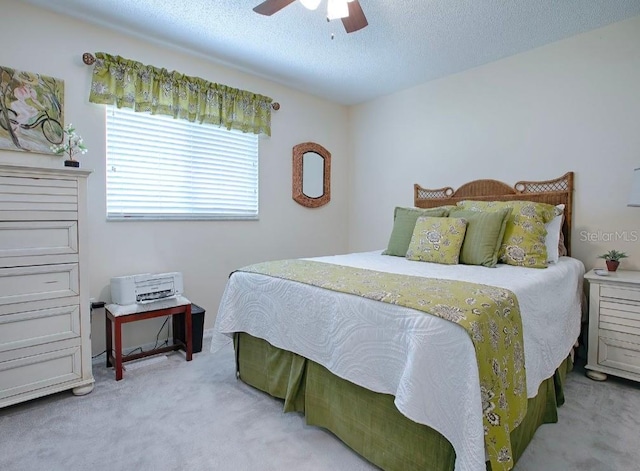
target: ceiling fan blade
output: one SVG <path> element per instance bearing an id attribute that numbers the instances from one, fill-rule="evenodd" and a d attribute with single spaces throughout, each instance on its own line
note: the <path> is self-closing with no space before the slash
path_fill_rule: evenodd
<path id="1" fill-rule="evenodd" d="M 342 19 L 343 24 L 347 33 L 351 33 L 359 30 L 367 26 L 368 22 L 360 5 L 358 0 L 353 1 L 348 3 L 349 11 L 349 16 Z"/>
<path id="2" fill-rule="evenodd" d="M 263 15 L 270 16 L 275 13 L 287 6 L 296 0 L 266 0 L 252 9 L 256 12 Z"/>

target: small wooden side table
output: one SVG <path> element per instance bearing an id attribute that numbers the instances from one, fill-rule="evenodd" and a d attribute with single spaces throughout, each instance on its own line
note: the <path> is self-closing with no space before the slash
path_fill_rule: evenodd
<path id="1" fill-rule="evenodd" d="M 115 375 L 117 382 L 123 378 L 123 363 L 149 356 L 174 350 L 183 349 L 186 354 L 186 361 L 191 361 L 193 352 L 192 331 L 191 302 L 186 297 L 178 296 L 179 297 L 142 304 L 136 304 L 124 306 L 115 304 L 110 304 L 105 307 L 107 367 L 115 366 Z M 182 317 L 177 314 L 184 314 L 184 340 L 174 338 L 172 345 L 158 348 L 148 351 L 124 356 L 122 352 L 122 325 L 128 323 L 151 318 L 166 316 L 172 316 L 173 329 L 176 333 L 176 325 Z"/>

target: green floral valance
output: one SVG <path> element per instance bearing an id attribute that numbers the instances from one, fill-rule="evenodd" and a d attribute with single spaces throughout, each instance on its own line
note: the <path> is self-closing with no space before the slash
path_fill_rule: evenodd
<path id="1" fill-rule="evenodd" d="M 201 78 L 187 76 L 177 72 L 142 64 L 135 61 L 103 53 L 96 53 L 96 57 L 89 101 L 93 103 L 115 105 L 119 108 L 123 107 L 130 108 L 136 111 L 167 115 L 190 121 L 217 125 L 252 133 L 271 135 L 271 98 L 207 81 Z"/>

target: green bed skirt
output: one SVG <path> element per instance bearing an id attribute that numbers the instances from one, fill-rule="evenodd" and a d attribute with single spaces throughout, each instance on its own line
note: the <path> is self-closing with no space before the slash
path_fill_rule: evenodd
<path id="1" fill-rule="evenodd" d="M 393 395 L 376 393 L 337 377 L 320 365 L 296 354 L 274 347 L 265 341 L 244 333 L 238 333 L 234 338 L 238 375 L 246 383 L 284 401 L 284 412 L 296 411 L 304 413 L 307 424 L 322 427 L 330 431 L 360 455 L 386 471 L 454 471 L 455 452 L 450 442 L 439 433 L 427 426 L 411 421 L 395 408 Z M 523 422 L 510 434 L 514 456 L 517 461 L 541 424 L 557 422 L 557 407 L 564 403 L 563 386 L 566 375 L 572 369 L 572 362 L 568 357 L 556 371 L 553 377 L 542 383 L 535 398 L 529 399 L 527 413 Z M 492 469 L 487 461 L 487 470 Z"/>

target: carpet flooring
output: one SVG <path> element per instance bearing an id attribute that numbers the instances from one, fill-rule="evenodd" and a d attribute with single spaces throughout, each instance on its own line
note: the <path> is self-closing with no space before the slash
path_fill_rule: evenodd
<path id="1" fill-rule="evenodd" d="M 235 379 L 233 353 L 230 346 L 214 354 L 210 353 L 205 339 L 204 349 L 188 364 L 181 353 L 172 353 L 167 360 L 125 372 L 123 381 L 115 382 L 113 371 L 101 363 L 93 365 L 96 387 L 91 394 L 79 398 L 64 392 L 0 410 L 0 471 L 126 471 L 218 470 L 223 471 L 329 470 L 346 471 L 373 470 L 377 468 L 358 456 L 328 432 L 305 424 L 300 414 L 282 412 L 282 402 L 254 389 Z M 559 409 L 559 423 L 542 426 L 516 467 L 515 471 L 551 471 L 560 470 L 623 471 L 640 469 L 640 384 L 613 378 L 601 383 L 588 380 L 578 366 L 568 377 L 565 405 Z"/>

